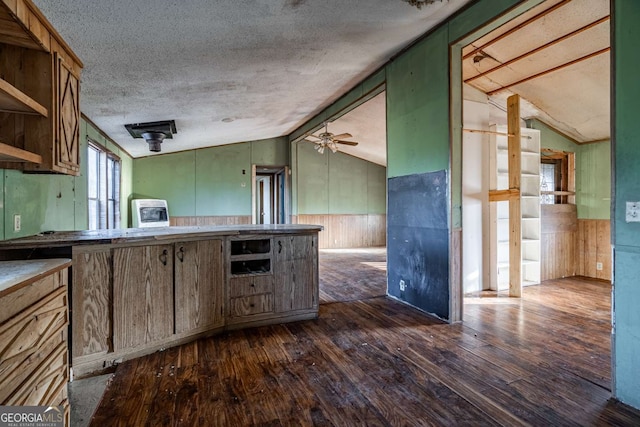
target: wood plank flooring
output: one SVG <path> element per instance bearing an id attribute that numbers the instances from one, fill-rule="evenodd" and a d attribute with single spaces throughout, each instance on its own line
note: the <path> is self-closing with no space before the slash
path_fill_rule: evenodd
<path id="1" fill-rule="evenodd" d="M 92 426 L 156 426 L 161 425 L 210 426 L 343 426 L 347 425 L 386 426 L 456 426 L 533 425 L 537 426 L 640 425 L 640 412 L 610 399 L 609 325 L 610 285 L 597 281 L 565 279 L 525 288 L 522 301 L 487 292 L 465 300 L 463 324 L 449 325 L 384 296 L 384 256 L 372 251 L 369 261 L 362 251 L 320 252 L 322 293 L 319 319 L 227 333 L 120 364 L 92 420 Z M 358 283 L 360 273 L 367 275 L 367 284 Z"/>

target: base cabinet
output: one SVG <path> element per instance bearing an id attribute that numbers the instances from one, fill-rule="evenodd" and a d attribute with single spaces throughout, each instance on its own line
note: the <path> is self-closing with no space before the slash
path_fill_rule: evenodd
<path id="1" fill-rule="evenodd" d="M 106 354 L 113 350 L 111 321 L 112 315 L 112 249 L 106 249 L 101 246 L 75 247 L 72 254 L 73 276 L 71 293 L 72 299 L 72 355 L 73 359 L 100 354 Z"/>
<path id="2" fill-rule="evenodd" d="M 173 334 L 174 315 L 173 308 L 173 245 L 148 245 L 148 246 L 117 248 L 113 250 L 113 324 L 114 350 L 139 347 L 168 338 Z"/>
<path id="3" fill-rule="evenodd" d="M 66 412 L 62 414 L 68 426 L 68 415 L 67 384 L 69 377 L 69 362 L 67 350 L 68 306 L 67 288 L 70 260 L 51 260 L 14 261 L 0 262 L 0 406 L 63 406 Z M 12 289 L 5 288 L 3 284 L 17 277 L 21 278 L 12 282 Z"/>
<path id="4" fill-rule="evenodd" d="M 201 331 L 224 326 L 224 297 L 223 240 L 216 239 L 187 242 L 182 242 L 174 244 L 175 258 L 175 334 L 181 334 Z"/>
<path id="5" fill-rule="evenodd" d="M 78 246 L 73 248 L 73 308 L 72 347 L 74 374 L 80 377 L 107 368 L 124 360 L 225 330 L 315 318 L 318 308 L 317 234 L 269 236 L 226 237 L 175 241 L 164 244 L 111 245 Z"/>
<path id="6" fill-rule="evenodd" d="M 284 312 L 318 308 L 318 281 L 317 236 L 313 235 L 294 235 L 292 236 L 284 236 L 275 238 L 274 269 L 275 282 L 276 286 L 275 293 L 277 297 L 275 301 L 275 311 Z"/>

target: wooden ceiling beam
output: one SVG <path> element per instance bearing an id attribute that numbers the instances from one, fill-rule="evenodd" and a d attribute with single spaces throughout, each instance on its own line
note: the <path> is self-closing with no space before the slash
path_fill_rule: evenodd
<path id="1" fill-rule="evenodd" d="M 523 22 L 512 28 L 494 39 L 493 39 L 481 46 L 474 49 L 468 53 L 463 56 L 463 60 L 468 58 L 476 54 L 487 47 L 504 38 L 510 35 L 543 17 L 565 5 L 572 1 L 570 0 L 564 0 L 549 8 Z"/>
<path id="2" fill-rule="evenodd" d="M 529 81 L 543 76 L 562 69 L 566 68 L 570 66 L 584 61 L 608 52 L 610 51 L 610 46 L 592 53 L 560 65 L 544 71 L 540 72 L 517 81 L 503 86 L 497 89 L 487 92 L 487 95 L 491 96 L 503 90 Z"/>
<path id="3" fill-rule="evenodd" d="M 545 49 L 561 42 L 577 35 L 598 25 L 610 20 L 610 16 L 608 15 L 600 19 L 584 26 L 580 28 L 555 39 L 532 50 L 524 53 L 514 58 L 502 63 L 491 69 L 483 72 L 477 75 L 463 81 L 467 83 L 497 71 L 514 63 L 537 53 Z"/>

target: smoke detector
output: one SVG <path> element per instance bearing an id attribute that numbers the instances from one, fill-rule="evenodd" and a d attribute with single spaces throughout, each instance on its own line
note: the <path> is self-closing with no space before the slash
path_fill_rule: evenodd
<path id="1" fill-rule="evenodd" d="M 161 152 L 161 144 L 164 139 L 172 139 L 174 134 L 177 132 L 174 120 L 168 120 L 166 121 L 162 121 L 143 123 L 128 124 L 124 125 L 133 138 L 142 138 L 148 143 L 150 152 Z"/>

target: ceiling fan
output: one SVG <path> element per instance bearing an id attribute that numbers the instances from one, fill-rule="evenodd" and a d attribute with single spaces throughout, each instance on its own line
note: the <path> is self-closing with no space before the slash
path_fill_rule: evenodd
<path id="1" fill-rule="evenodd" d="M 336 135 L 332 133 L 328 132 L 328 122 L 324 122 L 325 130 L 317 136 L 313 135 L 309 135 L 302 140 L 315 144 L 315 150 L 321 154 L 324 153 L 325 148 L 329 148 L 334 153 L 338 151 L 338 147 L 337 144 L 341 144 L 345 145 L 354 146 L 358 145 L 359 142 L 342 140 L 345 138 L 350 138 L 353 136 L 348 133 L 344 133 Z M 306 139 L 310 137 L 317 140 Z"/>

